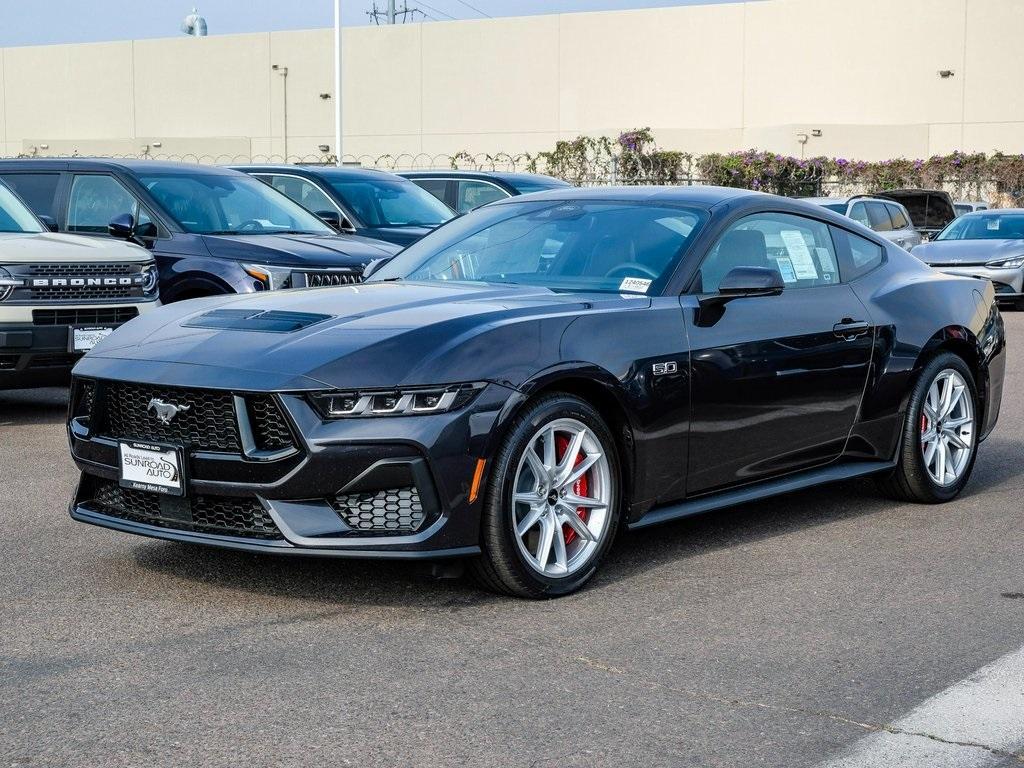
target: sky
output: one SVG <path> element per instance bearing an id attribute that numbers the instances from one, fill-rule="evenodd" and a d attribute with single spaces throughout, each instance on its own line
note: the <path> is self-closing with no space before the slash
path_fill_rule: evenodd
<path id="1" fill-rule="evenodd" d="M 10 46 L 134 39 L 180 35 L 179 24 L 195 5 L 207 20 L 211 35 L 322 27 L 333 25 L 333 0 L 0 0 L 0 46 Z M 416 15 L 417 20 L 442 20 L 581 11 L 589 11 L 726 2 L 731 0 L 429 0 L 425 3 L 418 0 L 408 0 L 408 8 L 418 7 L 431 18 Z M 343 21 L 347 26 L 371 23 L 367 13 L 373 0 L 343 0 Z M 386 7 L 386 0 L 378 0 L 378 7 Z M 405 0 L 397 0 L 399 8 Z"/>

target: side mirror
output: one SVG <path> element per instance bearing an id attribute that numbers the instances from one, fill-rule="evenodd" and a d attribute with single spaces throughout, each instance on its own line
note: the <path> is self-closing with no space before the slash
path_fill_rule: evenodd
<path id="1" fill-rule="evenodd" d="M 756 296 L 768 296 L 781 294 L 785 286 L 780 273 L 775 269 L 756 267 L 738 267 L 731 270 L 721 281 L 719 285 L 719 293 L 724 296 L 734 298 Z"/>
<path id="2" fill-rule="evenodd" d="M 108 234 L 113 237 L 147 247 L 151 246 L 158 236 L 158 229 L 152 221 L 137 226 L 133 214 L 126 213 L 115 216 L 108 224 Z"/>
<path id="3" fill-rule="evenodd" d="M 696 312 L 695 322 L 700 327 L 710 327 L 719 321 L 725 312 L 727 303 L 738 298 L 780 295 L 784 289 L 785 285 L 779 272 L 774 269 L 758 267 L 737 267 L 728 272 L 719 285 L 718 293 L 698 296 L 699 306 Z"/>
<path id="4" fill-rule="evenodd" d="M 135 235 L 135 220 L 132 214 L 127 213 L 120 214 L 111 219 L 108 225 L 108 234 L 112 237 L 125 240 L 134 241 Z"/>
<path id="5" fill-rule="evenodd" d="M 58 225 L 56 221 L 53 217 L 46 215 L 39 215 L 38 218 L 50 232 L 58 232 Z"/>
<path id="6" fill-rule="evenodd" d="M 325 210 L 321 211 L 317 211 L 315 215 L 326 224 L 337 231 L 341 231 L 341 215 L 336 211 Z"/>
<path id="7" fill-rule="evenodd" d="M 391 261 L 393 257 L 388 257 L 386 258 L 377 259 L 368 263 L 364 269 L 362 275 L 364 281 L 385 265 Z"/>

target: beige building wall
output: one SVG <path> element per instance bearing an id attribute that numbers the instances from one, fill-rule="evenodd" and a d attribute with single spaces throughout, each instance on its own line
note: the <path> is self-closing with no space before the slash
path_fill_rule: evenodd
<path id="1" fill-rule="evenodd" d="M 583 134 L 613 136 L 626 129 L 650 125 L 662 147 L 693 152 L 755 148 L 806 156 L 825 154 L 870 159 L 925 156 L 954 150 L 1024 152 L 1024 90 L 1012 86 L 1024 78 L 1024 1 L 1008 0 L 765 0 L 757 2 L 344 29 L 344 154 L 365 159 L 390 154 L 400 166 L 431 165 L 456 152 L 516 154 L 550 149 L 556 140 Z M 315 157 L 334 139 L 333 33 L 327 30 L 0 49 L 0 151 L 4 154 L 146 154 L 225 162 L 253 157 Z"/>

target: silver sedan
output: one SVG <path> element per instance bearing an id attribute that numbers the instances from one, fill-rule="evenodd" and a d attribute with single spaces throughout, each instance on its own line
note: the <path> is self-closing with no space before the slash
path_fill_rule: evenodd
<path id="1" fill-rule="evenodd" d="M 993 283 L 998 301 L 1012 303 L 1017 309 L 1024 309 L 1024 209 L 1000 209 L 966 214 L 954 220 L 932 241 L 914 248 L 913 254 L 931 266 L 944 272 L 987 279 Z"/>

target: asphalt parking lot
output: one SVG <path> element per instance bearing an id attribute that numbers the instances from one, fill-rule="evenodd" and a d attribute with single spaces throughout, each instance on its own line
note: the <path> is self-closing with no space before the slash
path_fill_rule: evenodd
<path id="1" fill-rule="evenodd" d="M 65 394 L 58 390 L 0 393 L 0 752 L 6 766 L 131 766 L 232 765 L 829 766 L 871 734 L 886 734 L 919 704 L 1022 645 L 1024 631 L 1024 560 L 1020 533 L 1024 490 L 1024 424 L 1018 404 L 1024 397 L 1024 313 L 1008 313 L 1009 364 L 1000 425 L 981 451 L 972 481 L 960 501 L 941 507 L 898 505 L 877 495 L 870 481 L 845 483 L 622 537 L 592 586 L 564 600 L 537 603 L 497 598 L 459 580 L 436 580 L 413 565 L 277 559 L 157 542 L 72 523 L 65 510 L 77 477 L 63 436 Z M 1017 765 L 1024 760 L 1019 750 L 996 749 L 971 733 L 956 741 L 922 727 L 911 737 L 948 751 L 955 765 Z"/>

